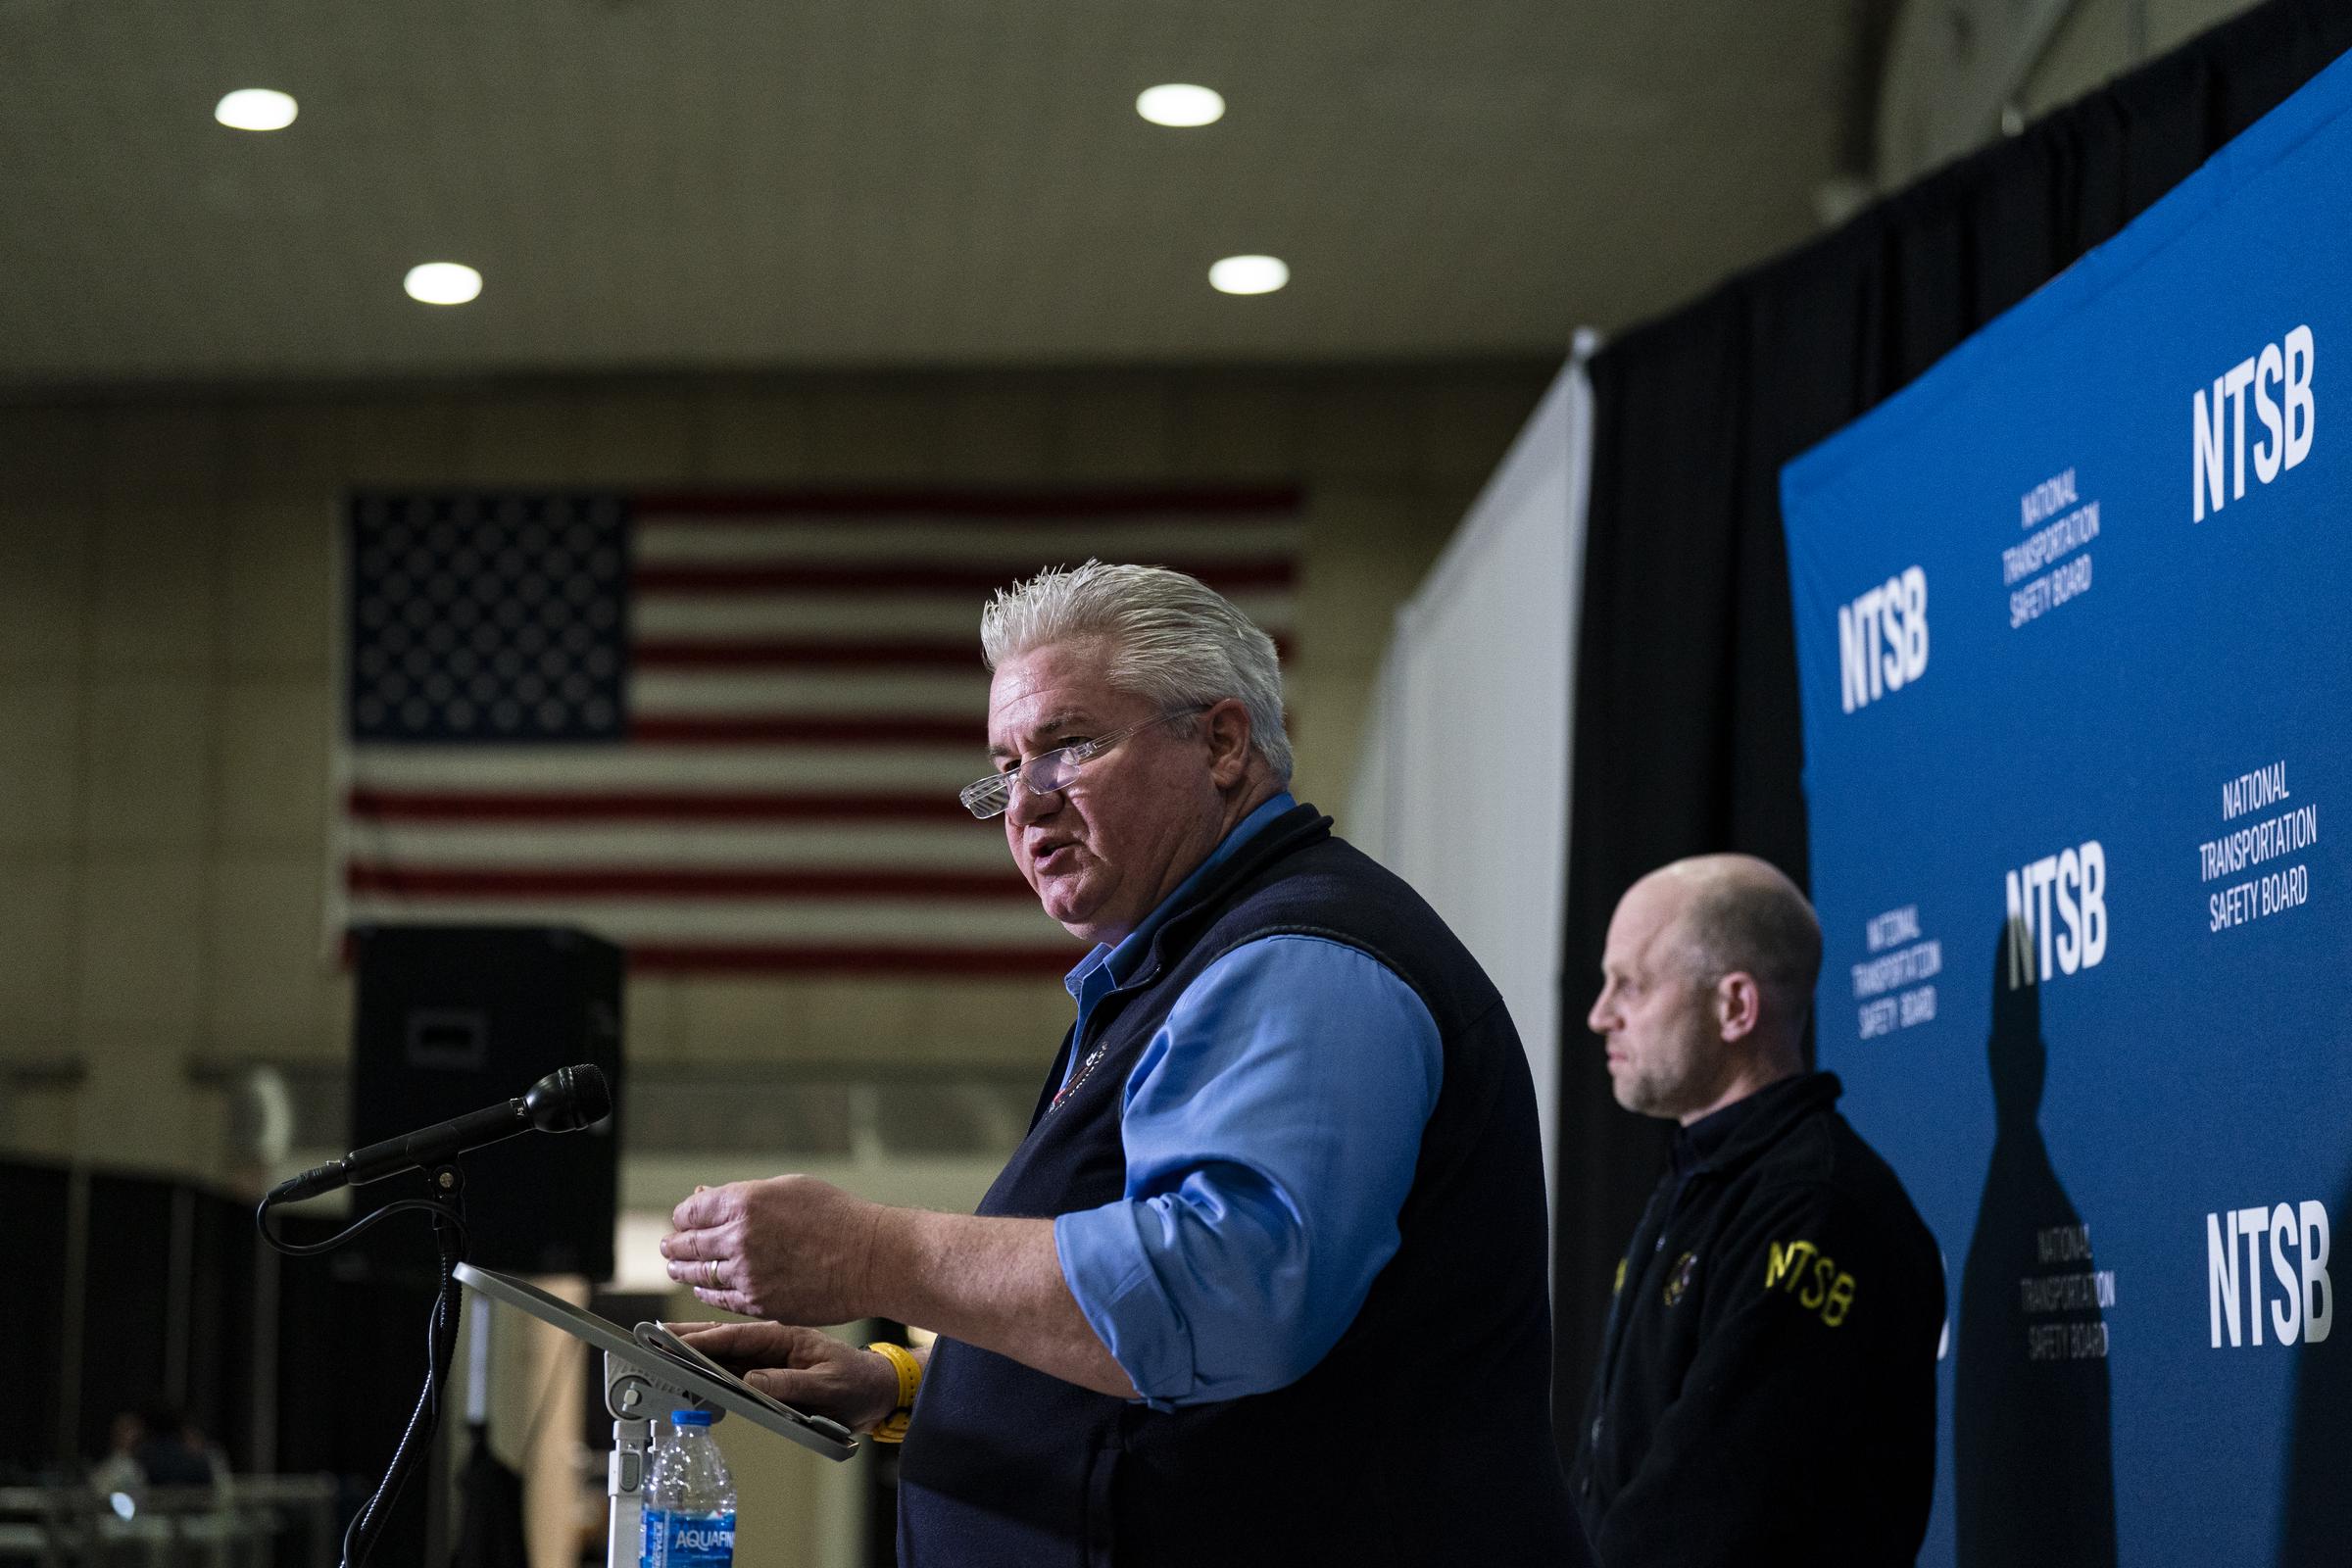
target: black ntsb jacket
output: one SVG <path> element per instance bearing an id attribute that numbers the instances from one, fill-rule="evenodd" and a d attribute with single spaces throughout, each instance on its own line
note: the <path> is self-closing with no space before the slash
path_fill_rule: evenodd
<path id="1" fill-rule="evenodd" d="M 1653 1195 L 1620 1268 L 1602 1353 L 1584 1419 L 1570 1484 L 1602 1568 L 1777 1562 L 1851 1565 L 1911 1564 L 1923 1540 L 1934 1489 L 1936 1368 L 1944 1309 L 1942 1264 L 1935 1242 L 1894 1174 L 1833 1107 L 1842 1088 L 1834 1074 L 1812 1073 L 1776 1083 L 1724 1111 L 1729 1133 L 1700 1122 Z"/>

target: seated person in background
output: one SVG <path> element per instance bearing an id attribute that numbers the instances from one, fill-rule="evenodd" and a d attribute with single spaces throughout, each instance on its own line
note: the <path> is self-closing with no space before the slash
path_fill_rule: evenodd
<path id="1" fill-rule="evenodd" d="M 209 1450 L 201 1436 L 177 1407 L 160 1398 L 145 1405 L 139 1415 L 144 1433 L 131 1453 L 150 1487 L 211 1487 L 223 1478 L 224 1467 L 215 1452 Z"/>
<path id="2" fill-rule="evenodd" d="M 1639 881 L 1621 900 L 1607 933 L 1601 992 L 1587 1021 L 1604 1043 L 1615 1099 L 1629 1110 L 1678 1121 L 1671 1161 L 1618 1268 L 1614 1296 L 1570 1485 L 1602 1568 L 1774 1563 L 1911 1563 L 1924 1538 L 1934 1486 L 1936 1365 L 1945 1298 L 1939 1252 L 1895 1175 L 1833 1107 L 1841 1088 L 1834 1074 L 1804 1071 L 1802 1042 L 1823 950 L 1817 918 L 1801 892 L 1777 869 L 1751 857 L 1721 855 L 1678 861 Z"/>
<path id="3" fill-rule="evenodd" d="M 134 1454 L 146 1435 L 145 1423 L 136 1412 L 125 1410 L 115 1415 L 110 1426 L 108 1454 L 92 1467 L 89 1477 L 91 1488 L 103 1496 L 120 1493 L 135 1495 L 144 1489 L 146 1477 Z"/>
<path id="4" fill-rule="evenodd" d="M 145 1401 L 137 1411 L 120 1411 L 110 1425 L 110 1452 L 91 1469 L 90 1485 L 103 1495 L 121 1493 L 138 1496 L 149 1487 L 214 1487 L 227 1478 L 225 1459 L 172 1402 L 160 1397 Z"/>

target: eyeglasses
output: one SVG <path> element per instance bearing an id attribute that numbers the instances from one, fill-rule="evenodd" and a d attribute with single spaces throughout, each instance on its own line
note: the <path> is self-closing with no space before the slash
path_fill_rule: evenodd
<path id="1" fill-rule="evenodd" d="M 976 818 L 985 820 L 1003 814 L 1010 806 L 1012 785 L 1016 777 L 1031 794 L 1053 794 L 1066 788 L 1083 764 L 1102 755 L 1116 743 L 1152 725 L 1203 712 L 1215 704 L 1201 704 L 1163 712 L 1104 736 L 1084 740 L 1044 753 L 1017 766 L 980 779 L 960 790 L 958 798 Z"/>

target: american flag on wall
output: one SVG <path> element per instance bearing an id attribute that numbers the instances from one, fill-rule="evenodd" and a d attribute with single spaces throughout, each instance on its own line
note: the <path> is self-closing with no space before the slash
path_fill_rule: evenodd
<path id="1" fill-rule="evenodd" d="M 576 924 L 625 946 L 633 968 L 657 972 L 1061 973 L 1076 948 L 1041 911 L 1010 862 L 999 824 L 972 820 L 955 792 L 988 769 L 978 614 L 990 592 L 1037 569 L 1096 558 L 1165 564 L 1200 576 L 1289 648 L 1299 534 L 1299 496 L 1293 490 L 1200 488 L 1076 492 L 359 493 L 349 498 L 345 537 L 335 930 L 377 921 Z"/>

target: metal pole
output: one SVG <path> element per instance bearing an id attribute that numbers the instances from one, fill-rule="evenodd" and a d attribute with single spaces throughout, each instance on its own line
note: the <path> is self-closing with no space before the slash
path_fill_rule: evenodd
<path id="1" fill-rule="evenodd" d="M 164 1385 L 167 1396 L 186 1414 L 189 1401 L 190 1353 L 193 1331 L 195 1191 L 184 1183 L 173 1183 L 171 1196 Z"/>
<path id="2" fill-rule="evenodd" d="M 83 1350 L 83 1326 L 87 1300 L 88 1235 L 90 1203 L 90 1176 L 87 1167 L 77 1164 L 70 1170 L 61 1331 L 61 1374 L 53 1458 L 61 1464 L 70 1464 L 78 1457 Z"/>
<path id="3" fill-rule="evenodd" d="M 252 1325 L 253 1374 L 251 1399 L 252 1466 L 259 1475 L 276 1472 L 278 1348 L 281 1315 L 279 1255 L 274 1249 L 265 1246 L 256 1249 Z"/>
<path id="4" fill-rule="evenodd" d="M 644 1491 L 649 1478 L 652 1388 L 638 1369 L 612 1351 L 605 1352 L 605 1404 L 613 1421 L 613 1448 L 608 1463 L 609 1501 L 607 1568 L 638 1568 L 643 1534 Z"/>

